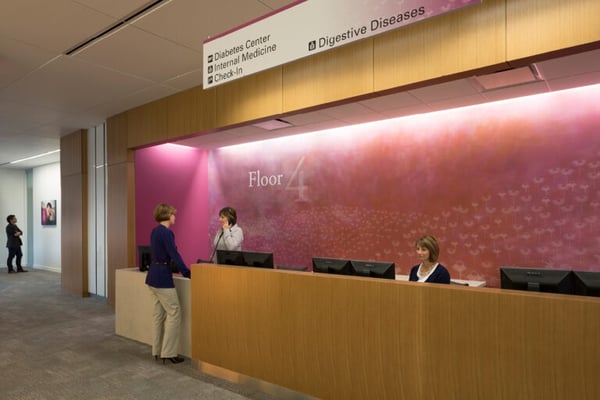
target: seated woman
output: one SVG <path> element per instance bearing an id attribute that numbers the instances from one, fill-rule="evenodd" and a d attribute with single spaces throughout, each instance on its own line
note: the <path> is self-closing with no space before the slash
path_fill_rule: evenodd
<path id="1" fill-rule="evenodd" d="M 419 265 L 412 267 L 410 272 L 409 281 L 449 284 L 451 279 L 448 270 L 441 264 L 437 262 L 439 255 L 439 246 L 436 239 L 432 236 L 426 235 L 416 241 L 416 252 L 421 261 Z"/>

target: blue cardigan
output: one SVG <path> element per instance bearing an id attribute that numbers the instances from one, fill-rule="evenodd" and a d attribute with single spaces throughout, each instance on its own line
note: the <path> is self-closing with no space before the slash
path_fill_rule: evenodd
<path id="1" fill-rule="evenodd" d="M 157 288 L 174 288 L 174 285 L 170 263 L 174 262 L 177 266 L 180 272 L 186 277 L 190 278 L 190 271 L 186 266 L 178 252 L 175 243 L 174 233 L 168 228 L 160 224 L 152 230 L 151 237 L 151 256 L 152 262 L 148 271 L 145 283 L 150 286 Z"/>
<path id="2" fill-rule="evenodd" d="M 451 277 L 448 271 L 442 264 L 438 264 L 434 272 L 429 276 L 425 282 L 432 283 L 450 284 Z M 419 265 L 413 266 L 410 272 L 409 281 L 418 281 L 417 273 L 419 268 Z"/>

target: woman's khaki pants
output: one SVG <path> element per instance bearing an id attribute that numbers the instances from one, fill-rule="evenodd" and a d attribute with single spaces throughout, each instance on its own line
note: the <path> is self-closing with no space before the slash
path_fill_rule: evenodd
<path id="1" fill-rule="evenodd" d="M 175 288 L 156 288 L 148 286 L 150 290 L 152 299 L 154 304 L 153 321 L 153 335 L 152 356 L 158 355 L 162 358 L 178 357 L 179 342 L 180 312 L 180 307 L 177 293 Z"/>

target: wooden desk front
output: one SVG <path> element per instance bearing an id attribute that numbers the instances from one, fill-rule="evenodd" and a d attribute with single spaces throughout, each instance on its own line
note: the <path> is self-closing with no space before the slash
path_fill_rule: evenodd
<path id="1" fill-rule="evenodd" d="M 564 295 L 536 294 L 496 289 L 415 283 L 277 270 L 208 265 L 192 265 L 192 358 L 316 397 L 327 399 L 596 399 L 600 389 L 597 374 L 600 369 L 600 299 Z"/>

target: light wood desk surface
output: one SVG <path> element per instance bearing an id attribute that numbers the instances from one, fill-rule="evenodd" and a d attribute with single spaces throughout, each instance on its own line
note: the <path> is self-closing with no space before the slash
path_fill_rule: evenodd
<path id="1" fill-rule="evenodd" d="M 467 280 L 457 279 L 451 279 L 452 282 L 455 282 L 461 284 L 466 284 L 471 287 L 485 287 L 486 285 L 486 281 Z M 408 281 L 409 279 L 409 275 L 396 275 L 396 280 Z"/>

